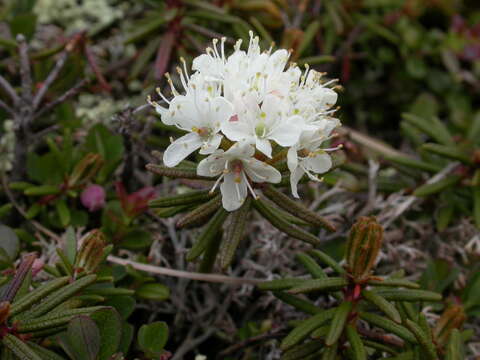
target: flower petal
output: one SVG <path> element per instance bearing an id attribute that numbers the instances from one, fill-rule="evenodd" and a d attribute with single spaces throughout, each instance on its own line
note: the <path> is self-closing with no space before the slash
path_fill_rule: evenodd
<path id="1" fill-rule="evenodd" d="M 287 153 L 287 163 L 289 171 L 292 172 L 298 167 L 298 159 L 297 148 L 295 147 L 290 147 Z"/>
<path id="2" fill-rule="evenodd" d="M 200 162 L 197 167 L 197 174 L 200 176 L 213 177 L 217 176 L 221 174 L 225 168 L 226 161 L 224 157 L 224 150 L 218 150 L 206 158 L 201 161 Z"/>
<path id="3" fill-rule="evenodd" d="M 251 124 L 242 116 L 233 116 L 226 121 L 221 124 L 221 130 L 227 138 L 233 141 L 252 141 L 254 136 Z"/>
<path id="4" fill-rule="evenodd" d="M 202 140 L 197 133 L 190 133 L 183 136 L 172 143 L 168 147 L 164 153 L 163 159 L 164 163 L 167 167 L 173 167 L 177 165 L 183 160 L 196 150 L 202 146 Z"/>
<path id="5" fill-rule="evenodd" d="M 252 158 L 249 160 L 244 162 L 244 171 L 252 181 L 259 183 L 267 182 L 274 183 L 279 183 L 281 180 L 281 173 L 276 169 L 272 166 L 265 163 L 254 158 Z"/>
<path id="6" fill-rule="evenodd" d="M 303 120 L 298 116 L 294 116 L 285 121 L 283 121 L 276 126 L 272 131 L 268 137 L 276 141 L 279 145 L 287 147 L 295 145 L 299 140 L 301 134 L 303 130 L 302 123 L 303 125 Z"/>
<path id="7" fill-rule="evenodd" d="M 307 170 L 317 173 L 324 173 L 328 171 L 332 166 L 332 161 L 330 156 L 326 153 L 317 153 L 315 156 L 306 158 L 303 162 L 303 164 Z"/>
<path id="8" fill-rule="evenodd" d="M 302 168 L 301 167 L 297 167 L 290 175 L 290 180 L 292 195 L 297 198 L 299 198 L 298 191 L 298 183 L 304 174 L 304 172 Z"/>
<path id="9" fill-rule="evenodd" d="M 247 196 L 247 185 L 244 179 L 244 176 L 240 177 L 240 182 L 235 182 L 235 176 L 232 172 L 225 175 L 224 180 L 220 187 L 221 192 L 222 196 L 222 204 L 226 211 L 232 211 L 236 210 L 241 207 L 245 200 Z"/>
<path id="10" fill-rule="evenodd" d="M 206 141 L 203 144 L 199 152 L 201 154 L 211 154 L 217 150 L 220 145 L 221 142 L 223 137 L 222 135 L 217 133 L 212 136 Z"/>
<path id="11" fill-rule="evenodd" d="M 271 158 L 272 156 L 272 147 L 269 140 L 266 139 L 256 138 L 256 147 L 257 149 L 268 157 Z"/>
<path id="12" fill-rule="evenodd" d="M 227 100 L 223 97 L 217 97 L 212 100 L 211 112 L 210 117 L 211 124 L 211 128 L 217 131 L 220 130 L 221 124 L 229 120 L 234 114 L 234 109 L 232 104 Z"/>

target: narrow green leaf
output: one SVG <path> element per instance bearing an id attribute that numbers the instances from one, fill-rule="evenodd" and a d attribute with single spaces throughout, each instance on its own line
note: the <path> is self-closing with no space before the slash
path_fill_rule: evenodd
<path id="1" fill-rule="evenodd" d="M 437 360 L 438 356 L 436 351 L 435 346 L 429 338 L 428 340 L 428 335 L 424 332 L 420 326 L 411 320 L 407 319 L 405 324 L 408 328 L 414 335 L 420 344 L 424 349 L 427 355 L 429 360 Z"/>
<path id="2" fill-rule="evenodd" d="M 319 20 L 315 20 L 310 23 L 305 30 L 303 38 L 298 47 L 296 54 L 295 53 L 296 58 L 299 58 L 313 41 L 321 26 L 321 22 Z"/>
<path id="3" fill-rule="evenodd" d="M 407 341 L 413 343 L 417 343 L 415 336 L 407 329 L 403 326 L 392 321 L 382 316 L 374 314 L 363 312 L 359 312 L 360 318 L 366 321 L 372 325 L 379 327 L 394 334 Z"/>
<path id="4" fill-rule="evenodd" d="M 319 313 L 321 309 L 310 302 L 293 295 L 280 291 L 276 291 L 272 294 L 284 303 L 288 304 L 301 311 L 313 315 Z"/>
<path id="5" fill-rule="evenodd" d="M 427 196 L 438 193 L 457 184 L 461 180 L 461 176 L 457 175 L 450 175 L 436 182 L 429 184 L 425 184 L 417 188 L 413 193 L 414 196 L 422 197 Z"/>
<path id="6" fill-rule="evenodd" d="M 65 227 L 69 225 L 71 218 L 70 210 L 68 208 L 66 203 L 64 199 L 58 199 L 55 203 L 55 207 L 58 215 L 59 215 L 60 222 L 63 227 Z"/>
<path id="7" fill-rule="evenodd" d="M 37 288 L 13 303 L 10 310 L 10 316 L 14 316 L 30 308 L 34 304 L 40 301 L 46 296 L 56 290 L 65 285 L 70 281 L 68 276 L 52 280 L 41 286 Z"/>
<path id="8" fill-rule="evenodd" d="M 363 341 L 365 347 L 387 353 L 392 354 L 394 355 L 398 353 L 398 351 L 392 347 L 386 345 L 382 343 L 378 343 L 378 342 L 365 339 Z"/>
<path id="9" fill-rule="evenodd" d="M 462 337 L 459 330 L 454 328 L 450 336 L 449 341 L 446 347 L 446 351 L 445 360 L 462 360 L 465 358 L 464 353 L 463 342 Z"/>
<path id="10" fill-rule="evenodd" d="M 333 317 L 337 309 L 330 309 L 321 312 L 313 316 L 308 319 L 303 321 L 297 326 L 282 340 L 281 347 L 284 350 L 286 350 L 297 344 L 306 338 L 313 331 L 321 326 Z"/>
<path id="11" fill-rule="evenodd" d="M 301 263 L 311 275 L 313 278 L 318 279 L 326 278 L 327 276 L 323 270 L 316 262 L 313 258 L 306 254 L 302 253 L 298 253 L 295 257 L 297 261 Z"/>
<path id="12" fill-rule="evenodd" d="M 27 345 L 44 360 L 65 360 L 65 358 L 46 348 L 34 342 L 28 341 L 27 340 Z"/>
<path id="13" fill-rule="evenodd" d="M 336 261 L 331 257 L 325 253 L 319 250 L 315 249 L 308 251 L 308 253 L 319 259 L 322 263 L 328 266 L 329 266 L 335 271 L 340 274 L 345 274 L 345 269 Z"/>
<path id="14" fill-rule="evenodd" d="M 352 302 L 348 301 L 344 301 L 339 307 L 335 309 L 335 313 L 332 320 L 329 331 L 326 338 L 325 342 L 327 346 L 332 346 L 336 344 L 341 335 L 343 331 L 349 314 L 352 308 Z"/>
<path id="15" fill-rule="evenodd" d="M 338 342 L 336 342 L 331 346 L 326 348 L 323 353 L 322 358 L 322 360 L 336 360 L 337 358 Z"/>
<path id="16" fill-rule="evenodd" d="M 311 341 L 306 343 L 297 345 L 293 347 L 287 351 L 282 355 L 281 360 L 304 360 L 309 359 L 309 355 L 313 353 L 317 353 L 321 349 L 324 347 L 323 343 L 319 341 Z"/>
<path id="17" fill-rule="evenodd" d="M 343 278 L 337 277 L 335 278 L 324 278 L 318 279 L 306 280 L 301 284 L 288 290 L 288 292 L 294 294 L 303 293 L 307 293 L 319 291 L 330 290 L 337 290 L 342 288 L 348 285 L 348 281 Z"/>
<path id="18" fill-rule="evenodd" d="M 88 275 L 52 293 L 48 296 L 37 306 L 27 312 L 23 313 L 21 317 L 37 317 L 42 315 L 53 309 L 58 305 L 62 303 L 77 293 L 82 289 L 92 284 L 97 280 L 97 276 L 93 274 L 92 275 Z"/>
<path id="19" fill-rule="evenodd" d="M 155 208 L 168 207 L 190 204 L 198 202 L 203 202 L 208 200 L 212 198 L 215 194 L 211 194 L 209 190 L 202 190 L 200 191 L 194 191 L 183 194 L 165 197 L 161 197 L 157 199 L 151 200 L 149 203 L 149 207 Z"/>
<path id="20" fill-rule="evenodd" d="M 50 185 L 39 185 L 41 186 L 36 186 L 30 187 L 24 190 L 24 194 L 28 196 L 37 196 L 50 195 L 57 194 L 60 192 L 60 188 L 58 186 Z"/>
<path id="21" fill-rule="evenodd" d="M 228 213 L 222 206 L 216 213 L 208 223 L 194 244 L 192 248 L 188 252 L 186 257 L 187 261 L 192 261 L 199 257 L 206 250 L 210 243 L 214 240 L 218 233 L 223 223 L 228 215 Z"/>
<path id="22" fill-rule="evenodd" d="M 6 334 L 2 340 L 3 345 L 11 351 L 15 356 L 21 360 L 42 360 L 42 358 L 34 352 L 32 348 L 31 348 L 24 342 L 15 336 L 10 334 Z"/>
<path id="23" fill-rule="evenodd" d="M 431 163 L 419 160 L 406 156 L 384 155 L 384 158 L 389 161 L 394 163 L 412 168 L 421 170 L 433 173 L 436 173 L 442 170 L 442 167 Z"/>
<path id="24" fill-rule="evenodd" d="M 438 142 L 444 145 L 455 145 L 449 132 L 443 123 L 435 117 L 433 117 L 429 120 L 424 119 L 418 116 L 411 114 L 407 113 L 402 115 L 405 121 L 416 127 L 423 132 Z"/>
<path id="25" fill-rule="evenodd" d="M 263 200 L 259 199 L 252 202 L 257 211 L 271 223 L 275 227 L 281 231 L 292 237 L 306 242 L 315 245 L 319 245 L 320 241 L 317 237 L 306 231 L 297 226 L 290 224 L 285 220 L 281 218 L 272 211 L 270 210 L 268 205 Z"/>
<path id="26" fill-rule="evenodd" d="M 47 315 L 32 319 L 20 320 L 17 324 L 17 328 L 20 333 L 27 333 L 47 329 L 58 327 L 68 324 L 69 321 L 76 316 L 93 314 L 91 313 L 106 308 L 101 306 L 95 307 L 89 307 L 77 309 L 67 310 Z"/>
<path id="27" fill-rule="evenodd" d="M 294 200 L 289 197 L 281 192 L 273 186 L 268 185 L 261 190 L 265 196 L 275 203 L 276 205 L 292 214 L 293 215 L 313 225 L 319 226 L 324 228 L 332 232 L 336 231 L 335 226 L 326 219 L 325 218 L 310 210 L 297 201 Z"/>
<path id="28" fill-rule="evenodd" d="M 363 290 L 362 293 L 363 297 L 369 302 L 374 305 L 388 316 L 389 318 L 397 323 L 401 323 L 401 318 L 400 314 L 393 304 L 389 302 L 384 298 L 376 293 L 372 291 L 367 290 Z"/>
<path id="29" fill-rule="evenodd" d="M 205 203 L 199 206 L 190 212 L 179 219 L 176 225 L 179 228 L 185 228 L 189 227 L 200 226 L 206 223 L 213 213 L 217 211 L 221 205 L 222 198 L 219 194 Z"/>
<path id="30" fill-rule="evenodd" d="M 421 149 L 429 152 L 449 159 L 456 160 L 466 164 L 471 165 L 472 161 L 470 157 L 456 146 L 448 146 L 439 144 L 431 143 L 426 143 L 421 146 Z"/>
<path id="31" fill-rule="evenodd" d="M 69 261 L 62 249 L 58 248 L 56 248 L 56 252 L 59 257 L 60 260 L 59 265 L 62 266 L 62 267 L 69 276 L 73 276 L 74 272 L 73 266 Z"/>
<path id="32" fill-rule="evenodd" d="M 375 286 L 396 287 L 403 287 L 415 289 L 419 288 L 420 286 L 419 284 L 400 278 L 376 278 L 366 282 L 370 285 Z"/>
<path id="33" fill-rule="evenodd" d="M 232 262 L 237 248 L 240 242 L 244 237 L 250 212 L 252 199 L 249 196 L 245 201 L 241 208 L 231 213 L 230 218 L 231 220 L 228 227 L 223 241 L 221 245 L 220 254 L 220 264 L 222 269 L 226 269 Z"/>
<path id="34" fill-rule="evenodd" d="M 282 279 L 277 279 L 269 281 L 266 281 L 257 285 L 260 290 L 268 290 L 272 291 L 279 290 L 285 290 L 301 284 L 305 281 L 307 281 L 305 279 L 291 278 L 284 278 Z"/>
<path id="35" fill-rule="evenodd" d="M 390 289 L 379 289 L 374 291 L 376 294 L 381 296 L 388 300 L 395 301 L 423 301 L 435 302 L 443 300 L 441 294 L 429 291 L 422 290 Z"/>
<path id="36" fill-rule="evenodd" d="M 351 347 L 354 360 L 367 360 L 367 355 L 366 350 L 360 337 L 355 327 L 351 325 L 347 325 L 346 330 L 346 335 Z"/>
<path id="37" fill-rule="evenodd" d="M 196 170 L 191 168 L 186 168 L 180 167 L 172 168 L 160 165 L 152 164 L 147 164 L 146 167 L 147 170 L 153 173 L 161 176 L 165 176 L 171 178 L 191 179 L 206 180 L 210 181 L 213 179 L 197 175 Z"/>

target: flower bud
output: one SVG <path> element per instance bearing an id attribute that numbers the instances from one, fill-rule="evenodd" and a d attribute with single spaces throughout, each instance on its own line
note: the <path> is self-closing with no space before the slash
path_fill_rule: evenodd
<path id="1" fill-rule="evenodd" d="M 433 334 L 435 339 L 438 344 L 442 345 L 446 345 L 450 337 L 450 335 L 454 329 L 460 329 L 466 319 L 466 316 L 462 307 L 458 305 L 453 305 L 446 309 L 443 313 L 437 322 L 433 330 Z"/>
<path id="2" fill-rule="evenodd" d="M 77 254 L 75 264 L 75 268 L 77 272 L 93 273 L 97 268 L 100 264 L 103 259 L 104 254 L 104 250 L 106 246 L 105 235 L 99 230 L 94 230 L 86 236 Z"/>
<path id="3" fill-rule="evenodd" d="M 347 269 L 356 282 L 367 280 L 371 270 L 375 264 L 375 262 L 381 247 L 383 236 L 383 227 L 377 222 L 375 217 L 362 217 L 352 226 L 348 240 L 346 254 Z"/>
<path id="4" fill-rule="evenodd" d="M 83 205 L 91 212 L 97 211 L 104 207 L 105 203 L 105 198 L 106 196 L 105 191 L 101 185 L 92 184 L 85 188 L 81 194 L 81 201 Z"/>

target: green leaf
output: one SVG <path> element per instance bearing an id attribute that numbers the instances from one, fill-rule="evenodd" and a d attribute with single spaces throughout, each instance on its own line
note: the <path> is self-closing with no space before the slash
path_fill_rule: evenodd
<path id="1" fill-rule="evenodd" d="M 283 302 L 292 306 L 298 310 L 308 313 L 313 315 L 318 313 L 322 310 L 312 303 L 308 301 L 293 295 L 280 291 L 276 291 L 272 294 Z"/>
<path id="2" fill-rule="evenodd" d="M 318 279 L 306 280 L 301 284 L 288 290 L 288 292 L 294 294 L 315 292 L 320 291 L 337 290 L 342 288 L 348 285 L 348 281 L 343 278 L 337 277 L 335 278 L 324 278 Z"/>
<path id="3" fill-rule="evenodd" d="M 188 252 L 186 257 L 187 261 L 193 261 L 205 252 L 208 247 L 215 239 L 221 229 L 222 225 L 229 214 L 222 206 L 215 214 L 207 224 L 202 232 L 198 238 L 195 242 L 192 248 Z"/>
<path id="4" fill-rule="evenodd" d="M 106 127 L 102 124 L 97 124 L 91 128 L 85 139 L 85 144 L 84 144 L 86 153 L 93 153 L 100 154 L 105 162 L 103 167 L 100 170 L 97 176 L 97 183 L 103 183 L 107 178 L 116 168 L 122 159 L 124 150 L 122 136 L 114 134 Z"/>
<path id="5" fill-rule="evenodd" d="M 72 228 L 71 226 L 67 228 L 65 235 L 65 253 L 68 260 L 71 264 L 74 264 L 75 262 L 77 251 L 77 243 L 76 236 L 73 226 Z"/>
<path id="6" fill-rule="evenodd" d="M 25 360 L 44 360 L 40 356 L 35 353 L 31 347 L 30 347 L 24 342 L 17 337 L 10 334 L 6 334 L 2 339 L 3 345 L 11 351 L 18 359 Z"/>
<path id="7" fill-rule="evenodd" d="M 322 262 L 324 264 L 331 267 L 333 270 L 340 274 L 344 274 L 346 272 L 345 271 L 341 265 L 331 257 L 325 253 L 317 249 L 314 249 L 307 252 L 312 255 Z"/>
<path id="8" fill-rule="evenodd" d="M 64 350 L 75 360 L 96 360 L 99 352 L 101 341 L 99 329 L 93 320 L 86 316 L 78 316 L 70 321 L 67 329 L 66 342 L 62 342 Z"/>
<path id="9" fill-rule="evenodd" d="M 138 335 L 138 341 L 139 347 L 144 351 L 156 355 L 160 355 L 163 351 L 164 347 L 167 342 L 169 333 L 167 324 L 164 322 L 155 322 L 150 324 L 141 326 Z"/>
<path id="10" fill-rule="evenodd" d="M 68 226 L 70 222 L 71 216 L 70 212 L 64 199 L 58 199 L 55 203 L 55 207 L 58 215 L 59 215 L 61 225 L 64 227 Z"/>
<path id="11" fill-rule="evenodd" d="M 308 319 L 303 321 L 297 326 L 282 340 L 281 347 L 284 350 L 286 350 L 297 344 L 303 340 L 313 331 L 321 326 L 326 322 L 332 318 L 336 312 L 336 309 L 330 309 L 321 312 L 313 316 Z"/>
<path id="12" fill-rule="evenodd" d="M 433 173 L 436 173 L 442 170 L 441 166 L 436 165 L 431 163 L 420 160 L 415 159 L 407 156 L 403 156 L 397 155 L 398 156 L 390 155 L 384 155 L 384 158 L 389 161 L 394 163 L 412 168 L 421 170 Z"/>
<path id="13" fill-rule="evenodd" d="M 136 296 L 143 299 L 157 301 L 163 301 L 169 298 L 170 294 L 169 288 L 162 284 L 156 283 L 148 283 L 140 286 L 136 291 Z"/>
<path id="14" fill-rule="evenodd" d="M 72 318 L 85 315 L 89 315 L 96 311 L 103 309 L 103 307 L 96 306 L 98 307 L 87 307 L 76 309 L 63 310 L 56 308 L 59 310 L 54 312 L 40 317 L 32 318 L 21 320 L 17 322 L 17 328 L 20 333 L 24 333 L 35 332 L 40 330 L 44 330 L 53 329 L 66 325 L 72 320 Z"/>
<path id="15" fill-rule="evenodd" d="M 19 34 L 24 35 L 26 39 L 30 40 L 34 34 L 36 29 L 37 16 L 33 13 L 22 13 L 24 14 L 19 14 L 12 18 L 9 22 L 10 30 L 14 38 Z"/>
<path id="16" fill-rule="evenodd" d="M 325 342 L 326 345 L 330 347 L 337 343 L 343 331 L 349 314 L 352 308 L 352 302 L 346 301 L 342 303 L 336 308 Z"/>
<path id="17" fill-rule="evenodd" d="M 326 278 L 327 276 L 321 267 L 317 264 L 313 258 L 306 254 L 302 253 L 298 253 L 295 257 L 297 261 L 301 263 L 311 275 L 313 278 L 318 279 Z"/>
<path id="18" fill-rule="evenodd" d="M 306 231 L 297 226 L 291 224 L 282 218 L 278 216 L 275 212 L 270 209 L 270 206 L 261 199 L 259 199 L 252 202 L 257 211 L 270 222 L 273 226 L 277 228 L 281 231 L 292 237 L 306 242 L 315 245 L 319 245 L 320 241 L 317 237 Z"/>
<path id="19" fill-rule="evenodd" d="M 42 360 L 65 360 L 65 358 L 42 346 L 28 340 L 27 345 L 36 353 L 40 356 Z"/>
<path id="20" fill-rule="evenodd" d="M 10 227 L 0 224 L 0 247 L 4 252 L 4 254 L 8 256 L 7 262 L 13 262 L 17 257 L 19 252 L 20 246 L 19 240 L 16 234 Z M 1 255 L 0 258 L 1 260 Z"/>
<path id="21" fill-rule="evenodd" d="M 319 341 L 311 341 L 306 343 L 300 344 L 291 348 L 282 355 L 281 360 L 310 360 L 318 359 L 318 351 L 324 347 L 323 343 Z M 309 355 L 315 356 L 312 359 Z"/>
<path id="22" fill-rule="evenodd" d="M 445 360 L 462 360 L 465 358 L 462 338 L 459 330 L 454 328 L 450 336 L 449 341 L 447 345 L 446 350 Z"/>
<path id="23" fill-rule="evenodd" d="M 305 30 L 303 38 L 298 47 L 296 54 L 296 58 L 299 58 L 313 41 L 321 26 L 321 22 L 319 20 L 315 20 L 310 23 Z"/>
<path id="24" fill-rule="evenodd" d="M 429 291 L 421 290 L 392 289 L 379 289 L 374 291 L 376 294 L 381 296 L 388 300 L 397 301 L 425 301 L 434 302 L 443 300 L 441 294 Z"/>
<path id="25" fill-rule="evenodd" d="M 208 200 L 217 195 L 216 193 L 212 193 L 208 190 L 202 190 L 200 191 L 193 191 L 182 194 L 165 197 L 161 197 L 150 201 L 148 206 L 152 208 L 157 208 L 170 207 L 204 202 Z"/>
<path id="26" fill-rule="evenodd" d="M 417 343 L 415 336 L 407 329 L 403 326 L 392 321 L 382 316 L 370 313 L 363 312 L 359 312 L 360 318 L 366 321 L 372 325 L 379 327 L 394 334 L 403 339 L 409 342 L 413 343 Z"/>
<path id="27" fill-rule="evenodd" d="M 412 114 L 405 113 L 407 114 L 402 114 L 403 119 L 412 125 L 413 125 L 426 134 L 441 144 L 446 145 L 454 145 L 454 142 L 448 130 L 444 124 L 439 120 L 435 117 L 430 118 L 430 121 Z"/>
<path id="28" fill-rule="evenodd" d="M 453 160 L 457 160 L 468 165 L 472 165 L 472 161 L 469 155 L 459 149 L 458 146 L 448 146 L 439 144 L 431 143 L 426 143 L 421 146 L 421 150 L 424 150 L 437 155 Z"/>
<path id="29" fill-rule="evenodd" d="M 435 346 L 425 333 L 420 326 L 411 320 L 407 319 L 405 323 L 406 325 L 411 331 L 415 336 L 420 344 L 425 350 L 425 352 L 430 360 L 437 360 L 438 356 L 436 352 Z"/>
<path id="30" fill-rule="evenodd" d="M 282 279 L 277 279 L 263 282 L 257 285 L 260 290 L 271 290 L 269 291 L 282 290 L 289 289 L 295 286 L 297 286 L 301 284 L 307 280 L 295 278 L 284 278 Z"/>
<path id="31" fill-rule="evenodd" d="M 420 285 L 402 278 L 376 278 L 369 280 L 367 283 L 370 285 L 375 286 L 396 287 L 402 287 L 411 288 L 415 289 L 420 287 Z"/>
<path id="32" fill-rule="evenodd" d="M 326 219 L 315 212 L 310 210 L 297 201 L 293 200 L 289 197 L 281 192 L 271 185 L 266 185 L 262 190 L 263 194 L 273 201 L 276 205 L 292 214 L 293 215 L 313 225 L 317 226 L 322 227 L 332 232 L 336 230 L 333 224 L 332 224 Z"/>
<path id="33" fill-rule="evenodd" d="M 65 301 L 77 293 L 82 289 L 90 285 L 96 281 L 97 276 L 92 274 L 93 275 L 88 275 L 64 287 L 63 287 L 47 296 L 39 305 L 35 307 L 31 310 L 21 315 L 23 316 L 34 317 L 40 316 L 46 313 Z"/>
<path id="34" fill-rule="evenodd" d="M 413 193 L 414 196 L 422 197 L 427 196 L 438 193 L 457 184 L 461 180 L 461 176 L 457 175 L 449 175 L 442 179 L 433 183 L 423 185 L 417 188 Z"/>
<path id="35" fill-rule="evenodd" d="M 237 248 L 240 242 L 244 237 L 248 219 L 250 214 L 252 198 L 248 197 L 240 208 L 229 215 L 230 222 L 226 232 L 224 240 L 222 242 L 220 252 L 220 265 L 222 269 L 226 269 L 232 262 Z"/>
<path id="36" fill-rule="evenodd" d="M 99 350 L 97 360 L 107 360 L 118 351 L 122 337 L 122 320 L 118 312 L 112 308 L 104 308 L 91 313 L 90 317 L 95 323 L 99 331 L 101 341 Z"/>
<path id="37" fill-rule="evenodd" d="M 28 294 L 15 301 L 12 305 L 10 309 L 10 316 L 16 315 L 30 308 L 34 304 L 44 299 L 45 296 L 65 285 L 68 284 L 70 278 L 68 276 L 52 280 L 44 284 L 32 291 Z"/>
<path id="38" fill-rule="evenodd" d="M 393 304 L 387 301 L 386 299 L 372 291 L 367 290 L 363 290 L 362 293 L 363 297 L 369 302 L 385 313 L 389 318 L 397 323 L 401 323 L 401 318 L 400 314 Z"/>
<path id="39" fill-rule="evenodd" d="M 200 205 L 179 219 L 176 224 L 177 228 L 184 228 L 200 226 L 205 224 L 211 217 L 220 207 L 222 202 L 221 195 L 218 195 L 206 202 Z"/>
<path id="40" fill-rule="evenodd" d="M 28 196 L 37 196 L 52 195 L 57 194 L 60 192 L 60 188 L 58 186 L 54 185 L 39 185 L 41 186 L 36 186 L 30 187 L 24 190 L 24 194 Z"/>
<path id="41" fill-rule="evenodd" d="M 136 228 L 132 228 L 123 238 L 120 244 L 124 248 L 131 250 L 143 250 L 149 247 L 153 243 L 152 233 L 148 231 L 142 229 Z"/>
<path id="42" fill-rule="evenodd" d="M 346 330 L 346 335 L 351 347 L 353 356 L 353 360 L 367 360 L 367 355 L 366 350 L 360 337 L 355 327 L 351 325 L 347 325 Z"/>

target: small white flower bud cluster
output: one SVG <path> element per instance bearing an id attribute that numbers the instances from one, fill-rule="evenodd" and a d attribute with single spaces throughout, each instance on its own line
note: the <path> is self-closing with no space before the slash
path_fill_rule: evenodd
<path id="1" fill-rule="evenodd" d="M 303 73 L 296 64 L 287 65 L 290 53 L 284 49 L 261 51 L 258 38 L 251 33 L 247 51 L 241 50 L 241 39 L 236 43 L 233 53 L 227 57 L 224 49 L 225 39 L 213 40 L 213 47 L 193 60 L 191 76 L 182 58 L 183 68 L 178 70 L 183 89 L 182 94 L 177 90 L 168 74 L 167 78 L 174 96 L 170 101 L 158 90 L 159 95 L 167 103 L 166 107 L 148 99 L 161 116 L 163 123 L 176 126 L 188 133 L 174 141 L 165 151 L 163 160 L 166 166 L 174 167 L 196 150 L 208 156 L 198 164 L 197 175 L 217 178 L 213 190 L 220 184 L 223 207 L 229 211 L 236 210 L 242 205 L 249 192 L 256 198 L 252 183 L 280 183 L 282 174 L 272 165 L 280 156 L 286 157 L 290 175 L 291 189 L 294 196 L 298 198 L 297 185 L 304 173 L 312 180 L 319 181 L 318 175 L 331 169 L 332 162 L 328 152 L 336 149 L 321 149 L 322 143 L 332 137 L 331 132 L 341 124 L 333 115 L 336 110 L 331 108 L 337 102 L 337 94 L 330 86 L 334 81 L 323 82 L 321 74 L 307 67 Z"/>

